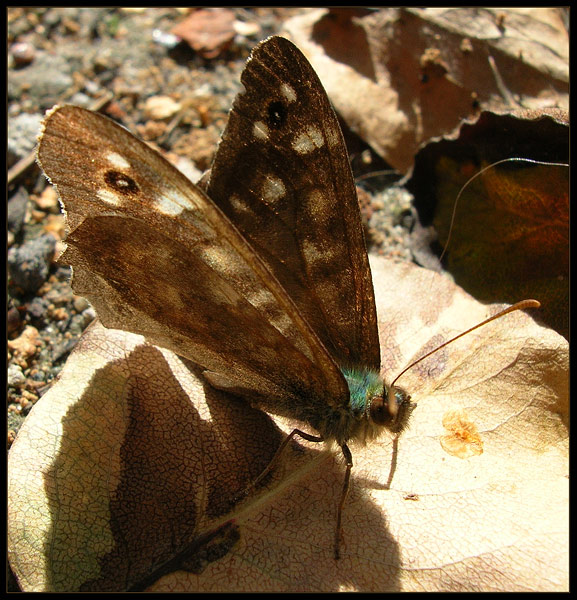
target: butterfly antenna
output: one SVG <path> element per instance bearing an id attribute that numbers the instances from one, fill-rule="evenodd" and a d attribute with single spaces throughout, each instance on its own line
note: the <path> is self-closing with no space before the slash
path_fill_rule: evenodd
<path id="1" fill-rule="evenodd" d="M 471 332 L 507 314 L 517 310 L 524 310 L 530 308 L 539 308 L 541 305 L 539 301 L 532 299 L 527 299 L 516 303 L 492 316 L 445 342 L 433 350 L 429 352 L 412 363 L 404 369 L 396 377 L 390 387 L 394 387 L 399 378 L 406 372 L 414 366 L 439 350 Z"/>

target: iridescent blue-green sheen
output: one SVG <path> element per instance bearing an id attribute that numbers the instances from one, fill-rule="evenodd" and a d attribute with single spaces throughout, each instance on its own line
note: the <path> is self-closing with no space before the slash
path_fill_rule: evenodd
<path id="1" fill-rule="evenodd" d="M 343 368 L 342 372 L 347 382 L 350 394 L 350 403 L 353 413 L 358 416 L 365 414 L 368 409 L 371 398 L 382 395 L 384 386 L 382 378 L 378 372 L 364 369 L 349 369 Z"/>

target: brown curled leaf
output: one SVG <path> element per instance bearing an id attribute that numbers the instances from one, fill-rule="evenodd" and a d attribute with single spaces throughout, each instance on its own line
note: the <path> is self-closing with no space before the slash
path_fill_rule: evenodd
<path id="1" fill-rule="evenodd" d="M 484 302 L 513 302 L 525 297 L 534 297 L 542 303 L 541 319 L 568 338 L 569 214 L 568 122 L 561 112 L 524 111 L 511 115 L 482 113 L 476 122 L 463 125 L 456 139 L 444 139 L 428 145 L 416 157 L 414 172 L 408 186 L 415 195 L 421 217 L 425 223 L 432 218 L 441 247 L 445 248 L 446 266 L 459 285 Z"/>
<path id="2" fill-rule="evenodd" d="M 314 10 L 285 22 L 286 33 L 305 53 L 313 65 L 336 108 L 351 129 L 367 142 L 390 165 L 404 174 L 409 170 L 420 147 L 436 138 L 449 135 L 459 127 L 462 121 L 475 117 L 482 111 L 508 112 L 523 107 L 538 109 L 553 107 L 568 108 L 569 88 L 569 35 L 566 23 L 566 9 L 558 7 L 513 8 L 487 7 L 388 7 L 375 10 L 356 7 Z"/>

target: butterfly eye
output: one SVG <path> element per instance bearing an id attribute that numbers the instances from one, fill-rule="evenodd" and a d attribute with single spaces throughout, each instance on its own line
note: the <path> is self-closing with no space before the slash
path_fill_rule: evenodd
<path id="1" fill-rule="evenodd" d="M 370 418 L 374 423 L 382 426 L 386 426 L 395 420 L 398 411 L 397 411 L 395 406 L 390 407 L 388 400 L 381 396 L 375 396 L 371 399 L 370 406 Z"/>
<path id="2" fill-rule="evenodd" d="M 284 126 L 286 121 L 288 112 L 285 104 L 279 101 L 275 101 L 270 103 L 268 107 L 268 120 L 269 124 L 272 128 L 279 129 Z"/>
<path id="3" fill-rule="evenodd" d="M 415 406 L 410 400 L 410 396 L 399 388 L 385 388 L 382 395 L 375 396 L 371 399 L 370 408 L 370 417 L 371 421 L 378 425 L 385 427 L 394 433 L 399 433 L 406 427 L 410 414 Z"/>

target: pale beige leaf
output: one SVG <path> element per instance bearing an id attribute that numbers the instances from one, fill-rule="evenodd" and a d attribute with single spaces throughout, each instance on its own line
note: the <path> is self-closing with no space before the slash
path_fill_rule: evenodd
<path id="1" fill-rule="evenodd" d="M 560 335 L 535 324 L 527 314 L 515 313 L 470 334 L 412 369 L 399 383 L 409 390 L 417 406 L 395 452 L 388 436 L 365 448 L 353 448 L 352 487 L 344 509 L 342 560 L 335 562 L 332 548 L 337 504 L 345 471 L 340 457 L 309 443 L 293 445 L 266 488 L 232 509 L 235 495 L 266 463 L 281 438 L 271 419 L 238 400 L 209 388 L 173 354 L 145 345 L 138 336 L 96 329 L 86 336 L 53 389 L 38 402 L 13 445 L 9 460 L 9 547 L 11 564 L 24 590 L 122 590 L 148 586 L 149 591 L 423 591 L 568 590 L 568 344 Z M 372 262 L 384 367 L 389 379 L 423 350 L 485 318 L 491 308 L 480 305 L 437 274 L 379 259 Z M 483 452 L 463 459 L 444 449 L 440 439 L 449 434 L 442 423 L 457 410 L 478 432 Z M 188 571 L 175 570 L 184 548 L 189 547 Z M 157 576 L 163 563 L 167 574 L 154 582 L 146 577 Z M 287 433 L 295 424 L 276 421 Z M 219 531 L 209 543 L 198 542 Z"/>

